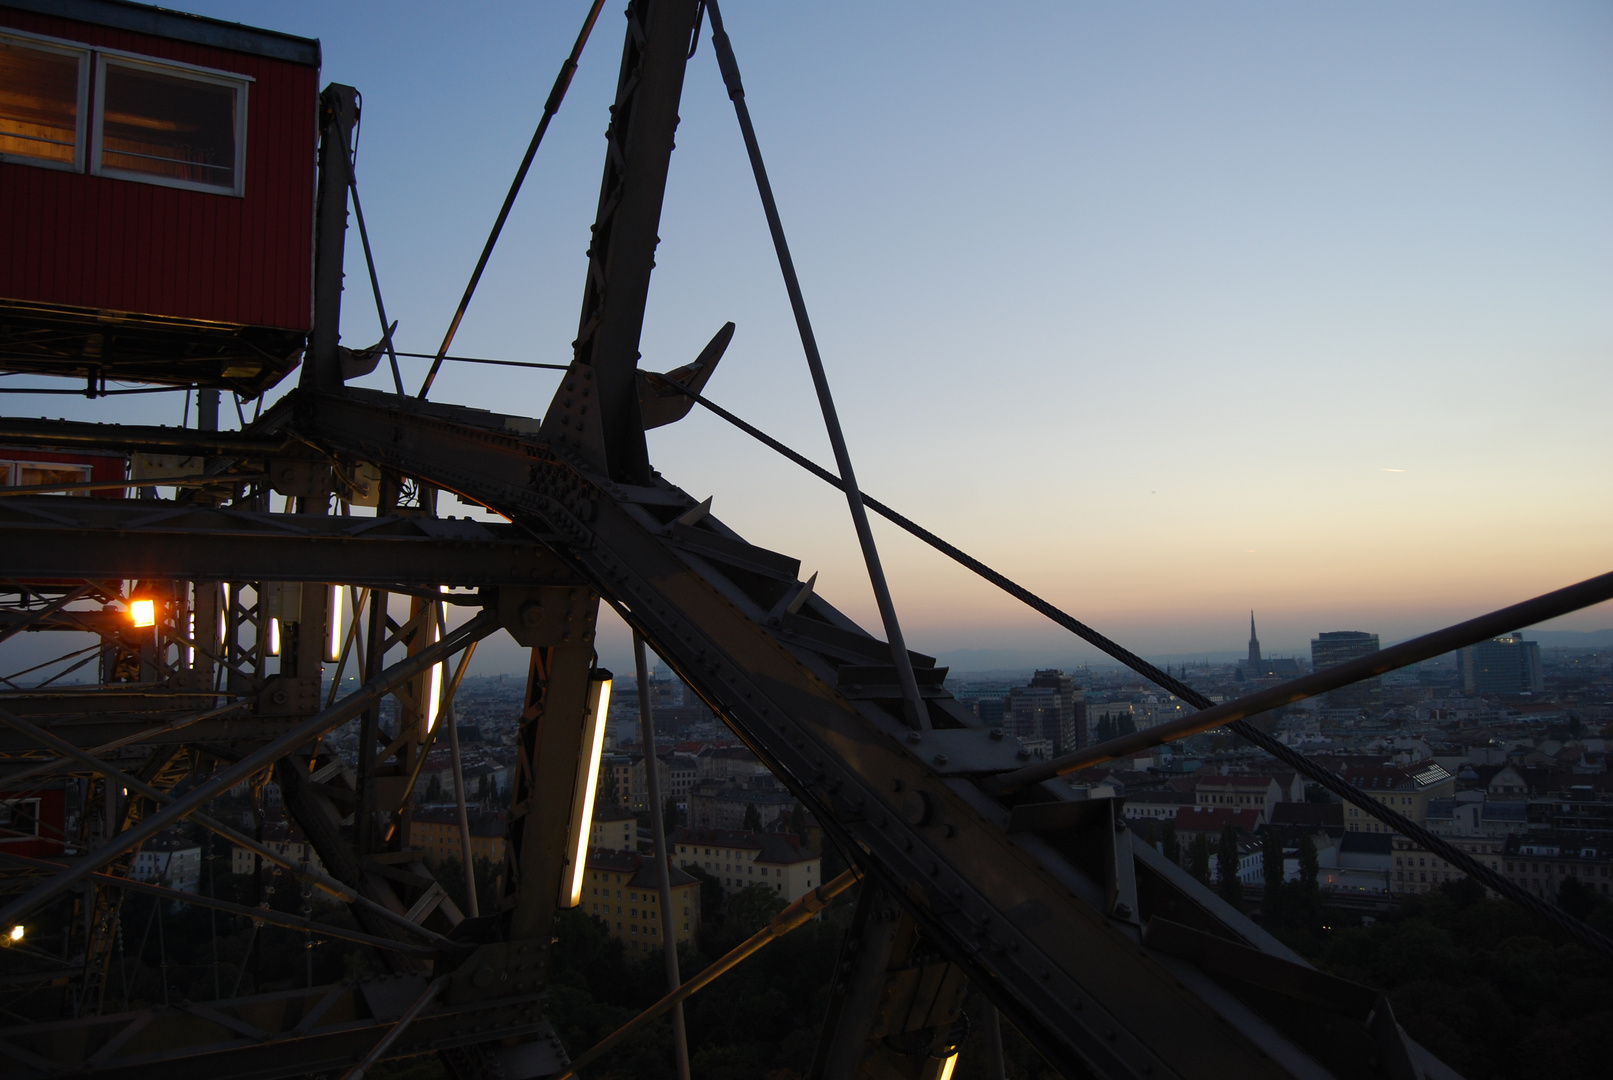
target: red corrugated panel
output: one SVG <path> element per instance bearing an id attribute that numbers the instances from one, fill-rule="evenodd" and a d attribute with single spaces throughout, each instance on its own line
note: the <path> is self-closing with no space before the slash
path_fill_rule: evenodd
<path id="1" fill-rule="evenodd" d="M 25 12 L 0 8 L 0 25 L 77 42 L 193 64 L 250 76 L 244 198 L 12 164 L 0 164 L 0 298 L 300 330 L 309 329 L 318 70 L 304 65 Z"/>

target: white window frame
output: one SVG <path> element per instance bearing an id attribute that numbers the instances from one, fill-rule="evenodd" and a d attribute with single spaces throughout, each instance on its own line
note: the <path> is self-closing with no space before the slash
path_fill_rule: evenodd
<path id="1" fill-rule="evenodd" d="M 89 78 L 92 49 L 5 28 L 0 30 L 0 42 L 38 50 L 76 57 L 79 70 L 73 159 L 71 163 L 0 152 L 0 162 L 80 173 L 84 171 L 87 145 L 86 128 L 89 110 Z"/>
<path id="2" fill-rule="evenodd" d="M 249 84 L 253 81 L 250 77 L 121 52 L 97 51 L 96 56 L 96 89 L 94 107 L 95 120 L 90 139 L 91 162 L 89 171 L 93 175 L 181 189 L 244 198 Z M 233 188 L 103 166 L 102 160 L 107 66 L 141 69 L 195 81 L 230 87 L 236 89 L 236 138 Z"/>
<path id="3" fill-rule="evenodd" d="M 75 462 L 56 462 L 16 459 L 0 459 L 0 479 L 7 487 L 22 486 L 23 470 L 30 467 L 42 467 L 65 470 L 70 469 L 79 473 L 80 481 L 69 482 L 87 482 L 93 480 L 93 465 Z M 91 492 L 82 489 L 77 491 L 70 491 L 63 494 L 88 496 Z"/>
<path id="4" fill-rule="evenodd" d="M 10 808 L 8 829 L 14 828 L 17 807 L 31 808 L 31 815 L 35 830 L 32 834 L 22 833 L 18 835 L 7 833 L 0 833 L 0 843 L 23 843 L 37 840 L 42 836 L 41 825 L 42 800 L 38 797 L 7 798 L 0 801 Z"/>

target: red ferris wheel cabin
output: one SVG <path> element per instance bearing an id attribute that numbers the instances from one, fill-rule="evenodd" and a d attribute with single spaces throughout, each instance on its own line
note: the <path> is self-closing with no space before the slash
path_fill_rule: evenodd
<path id="1" fill-rule="evenodd" d="M 310 325 L 320 46 L 317 41 L 117 0 L 0 0 L 0 369 L 84 378 L 91 393 L 108 379 L 226 388 L 254 394 L 275 383 L 298 362 Z"/>

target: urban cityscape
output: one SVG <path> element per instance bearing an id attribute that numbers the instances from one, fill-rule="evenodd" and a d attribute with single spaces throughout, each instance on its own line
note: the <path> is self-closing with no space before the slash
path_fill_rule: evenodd
<path id="1" fill-rule="evenodd" d="M 1547 648 L 1520 631 L 1263 716 L 1259 725 L 1538 896 L 1604 928 L 1613 928 L 1613 783 L 1604 729 L 1613 722 L 1613 647 Z M 1504 998 L 1515 991 L 1476 973 L 1496 950 L 1547 950 L 1553 970 L 1576 967 L 1539 927 L 1487 927 L 1462 940 L 1462 914 L 1492 901 L 1453 867 L 1227 733 L 1212 731 L 1064 776 L 1074 799 L 1116 799 L 1130 829 L 1234 905 L 1319 959 L 1353 948 L 1354 975 L 1393 982 L 1373 969 L 1411 933 L 1437 936 L 1447 970 L 1410 981 L 1419 995 L 1396 1001 L 1403 1024 L 1472 1076 L 1489 1075 L 1484 1057 L 1507 1062 L 1544 1035 L 1539 1016 L 1513 1019 L 1514 1044 L 1495 1045 L 1498 1033 L 1464 1026 L 1464 1015 L 1438 1015 L 1427 986 L 1472 979 Z M 664 949 L 650 818 L 659 813 L 668 833 L 675 945 L 686 953 L 710 955 L 733 936 L 802 897 L 847 864 L 812 815 L 673 672 L 657 666 L 649 693 L 656 743 L 647 753 L 635 681 L 618 677 L 607 719 L 581 909 L 622 963 L 648 965 Z M 470 835 L 473 874 L 490 900 L 505 859 L 507 802 L 525 680 L 515 674 L 466 677 L 455 698 L 462 761 L 440 746 L 425 759 L 415 787 L 412 840 L 451 897 L 465 905 L 464 835 Z M 1026 756 L 1043 759 L 1181 718 L 1191 708 L 1117 666 L 949 675 L 946 687 L 984 723 L 1014 738 Z M 1217 702 L 1375 652 L 1379 635 L 1357 630 L 1317 631 L 1308 657 L 1274 657 L 1262 649 L 1251 613 L 1246 656 L 1232 663 L 1188 663 L 1173 672 Z M 193 829 L 179 829 L 144 847 L 130 877 L 196 892 L 220 855 Z M 318 855 L 285 816 L 274 782 L 232 792 L 243 825 L 292 859 L 318 864 Z M 281 869 L 237 846 L 226 863 L 241 897 L 272 898 Z M 1585 1046 L 1557 1032 L 1554 1076 L 1586 1075 Z M 1599 1016 L 1593 1005 L 1557 997 L 1566 986 L 1543 989 L 1559 1025 Z M 357 731 L 350 726 L 327 741 L 356 765 Z M 456 792 L 464 784 L 469 831 L 460 830 Z M 664 802 L 649 802 L 650 761 Z"/>

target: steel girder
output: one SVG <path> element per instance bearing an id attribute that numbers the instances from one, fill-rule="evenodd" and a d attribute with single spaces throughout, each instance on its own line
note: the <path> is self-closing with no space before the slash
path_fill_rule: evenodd
<path id="1" fill-rule="evenodd" d="M 498 523 L 419 516 L 344 517 L 312 514 L 278 514 L 165 503 L 154 506 L 136 501 L 15 497 L 0 500 L 0 563 L 10 577 L 28 579 L 92 579 L 115 578 L 196 581 L 335 582 L 360 586 L 439 585 L 466 587 L 568 583 L 571 572 L 546 548 L 515 527 Z M 80 621 L 109 622 L 76 612 L 42 620 L 41 628 L 80 629 Z"/>
<path id="2" fill-rule="evenodd" d="M 930 712 L 928 729 L 906 727 L 886 647 L 814 594 L 793 614 L 789 604 L 803 589 L 796 560 L 750 545 L 709 514 L 690 525 L 681 521 L 699 502 L 658 477 L 649 486 L 616 483 L 565 448 L 413 411 L 390 395 L 349 390 L 339 395 L 298 394 L 281 404 L 293 429 L 323 446 L 427 481 L 501 512 L 545 541 L 623 614 L 906 908 L 921 928 L 1066 1074 L 1122 1077 L 1408 1076 L 1440 1067 L 1405 1038 L 1380 997 L 1363 1012 L 1360 988 L 1320 974 L 1133 836 L 1110 803 L 1067 803 L 1056 783 L 1004 803 L 987 796 L 977 781 L 1020 764 L 1015 744 L 983 728 L 940 687 L 944 670 L 914 653 Z M 1201 947 L 1224 946 L 1226 964 L 1199 963 Z"/>

